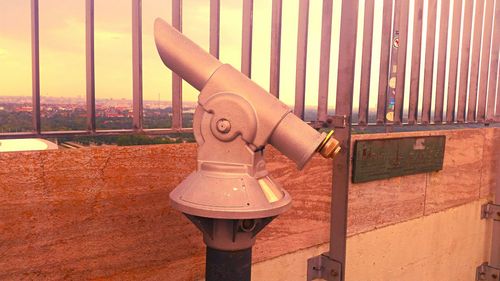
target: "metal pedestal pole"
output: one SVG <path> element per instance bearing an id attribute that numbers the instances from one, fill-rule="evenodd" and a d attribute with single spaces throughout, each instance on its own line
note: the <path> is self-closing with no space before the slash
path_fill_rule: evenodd
<path id="1" fill-rule="evenodd" d="M 213 248 L 207 247 L 206 256 L 206 281 L 251 281 L 251 270 L 252 248 L 236 251 L 230 251 L 218 250 Z"/>

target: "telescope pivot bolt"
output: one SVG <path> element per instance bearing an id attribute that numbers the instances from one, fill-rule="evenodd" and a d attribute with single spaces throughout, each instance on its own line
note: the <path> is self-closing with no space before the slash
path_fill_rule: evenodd
<path id="1" fill-rule="evenodd" d="M 317 131 L 291 112 L 289 107 L 230 65 L 223 64 L 163 20 L 156 19 L 154 29 L 156 46 L 164 64 L 199 91 L 198 102 L 193 119 L 193 133 L 198 145 L 197 156 L 197 169 L 179 184 L 170 194 L 170 206 L 180 211 L 202 232 L 204 241 L 207 246 L 206 273 L 206 281 L 250 281 L 251 249 L 255 242 L 257 234 L 276 217 L 291 207 L 291 197 L 279 184 L 273 180 L 266 169 L 264 154 L 266 145 L 271 145 L 296 164 L 301 170 L 317 152 L 330 159 L 340 150 L 340 143 L 333 138 L 333 131 L 328 134 Z"/>
<path id="2" fill-rule="evenodd" d="M 231 123 L 226 119 L 222 118 L 217 121 L 217 129 L 220 133 L 224 133 L 224 134 L 228 133 L 231 129 Z"/>
<path id="3" fill-rule="evenodd" d="M 327 135 L 322 143 L 318 146 L 317 151 L 325 158 L 334 158 L 335 155 L 339 153 L 341 149 L 340 144 L 333 136 L 334 131 L 332 129 Z"/>

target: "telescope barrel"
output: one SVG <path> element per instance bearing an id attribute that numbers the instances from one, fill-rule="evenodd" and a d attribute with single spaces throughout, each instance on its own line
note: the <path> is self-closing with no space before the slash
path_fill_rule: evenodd
<path id="1" fill-rule="evenodd" d="M 154 25 L 154 34 L 156 46 L 160 56 L 165 65 L 198 90 L 201 90 L 214 72 L 222 65 L 222 63 L 186 37 L 162 19 L 156 18 Z"/>

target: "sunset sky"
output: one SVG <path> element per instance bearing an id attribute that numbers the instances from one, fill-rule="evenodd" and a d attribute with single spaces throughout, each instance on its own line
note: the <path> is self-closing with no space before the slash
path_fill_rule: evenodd
<path id="1" fill-rule="evenodd" d="M 85 0 L 40 0 L 40 36 L 41 96 L 50 96 L 85 97 Z M 132 79 L 131 0 L 95 0 L 95 32 L 96 98 L 132 98 Z M 0 0 L 0 96 L 31 96 L 30 0 L 13 1 Z M 170 101 L 171 72 L 162 64 L 154 46 L 153 33 L 153 22 L 156 17 L 161 17 L 171 22 L 171 0 L 143 0 L 143 45 L 144 99 Z M 281 100 L 292 105 L 295 92 L 295 69 L 298 14 L 298 0 L 284 0 L 283 5 L 281 77 Z M 269 68 L 272 0 L 254 0 L 252 78 L 267 90 L 269 86 Z M 221 0 L 221 38 L 220 57 L 222 61 L 240 68 L 242 1 Z M 316 105 L 318 88 L 322 1 L 311 0 L 310 7 L 306 94 L 306 105 Z M 183 0 L 183 32 L 207 50 L 209 39 L 209 0 Z M 382 1 L 376 1 L 375 14 L 370 107 L 375 107 L 378 81 L 382 11 Z M 333 106 L 336 87 L 341 1 L 334 1 L 329 106 Z M 355 90 L 355 105 L 358 101 L 360 64 L 364 6 L 360 0 Z M 196 101 L 197 92 L 185 83 L 184 100 Z M 409 25 L 411 34 L 414 9 L 410 9 Z M 425 23 L 422 45 L 425 46 Z M 424 24 L 427 16 L 424 12 Z M 405 86 L 409 88 L 409 79 Z M 411 58 L 409 54 L 407 67 Z M 411 37 L 408 43 L 411 47 Z"/>

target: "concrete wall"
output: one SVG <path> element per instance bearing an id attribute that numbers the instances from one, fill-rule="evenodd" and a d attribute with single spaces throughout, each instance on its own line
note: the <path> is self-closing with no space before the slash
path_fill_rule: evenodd
<path id="1" fill-rule="evenodd" d="M 195 168 L 195 144 L 134 147 L 105 147 L 70 150 L 0 154 L 0 279 L 32 279 L 193 280 L 202 279 L 204 252 L 200 234 L 182 215 L 168 206 L 168 193 Z M 478 263 L 487 260 L 490 225 L 478 219 L 479 206 L 488 199 L 495 184 L 494 160 L 498 152 L 500 129 L 469 129 L 384 135 L 357 135 L 354 139 L 394 137 L 405 135 L 443 135 L 447 136 L 444 169 L 438 172 L 350 185 L 349 213 L 348 268 L 349 280 L 450 280 L 442 272 L 451 272 L 464 277 L 456 280 L 471 280 L 471 271 Z M 306 259 L 325 250 L 328 239 L 331 178 L 332 163 L 317 156 L 302 172 L 296 171 L 294 164 L 271 147 L 266 155 L 270 172 L 291 194 L 294 200 L 292 209 L 270 224 L 260 236 L 254 249 L 254 280 L 303 280 Z"/>
<path id="2" fill-rule="evenodd" d="M 463 281 L 470 281 L 474 279 L 477 266 L 488 260 L 491 237 L 491 222 L 477 219 L 482 206 L 487 200 L 481 199 L 426 216 L 348 237 L 347 245 L 346 281 L 389 281 L 393 280 L 416 281 L 440 281 L 444 280 Z M 306 265 L 304 261 L 313 256 L 328 251 L 328 243 L 288 254 L 266 261 L 255 264 L 253 268 L 253 281 L 273 280 L 304 281 L 306 277 Z"/>

